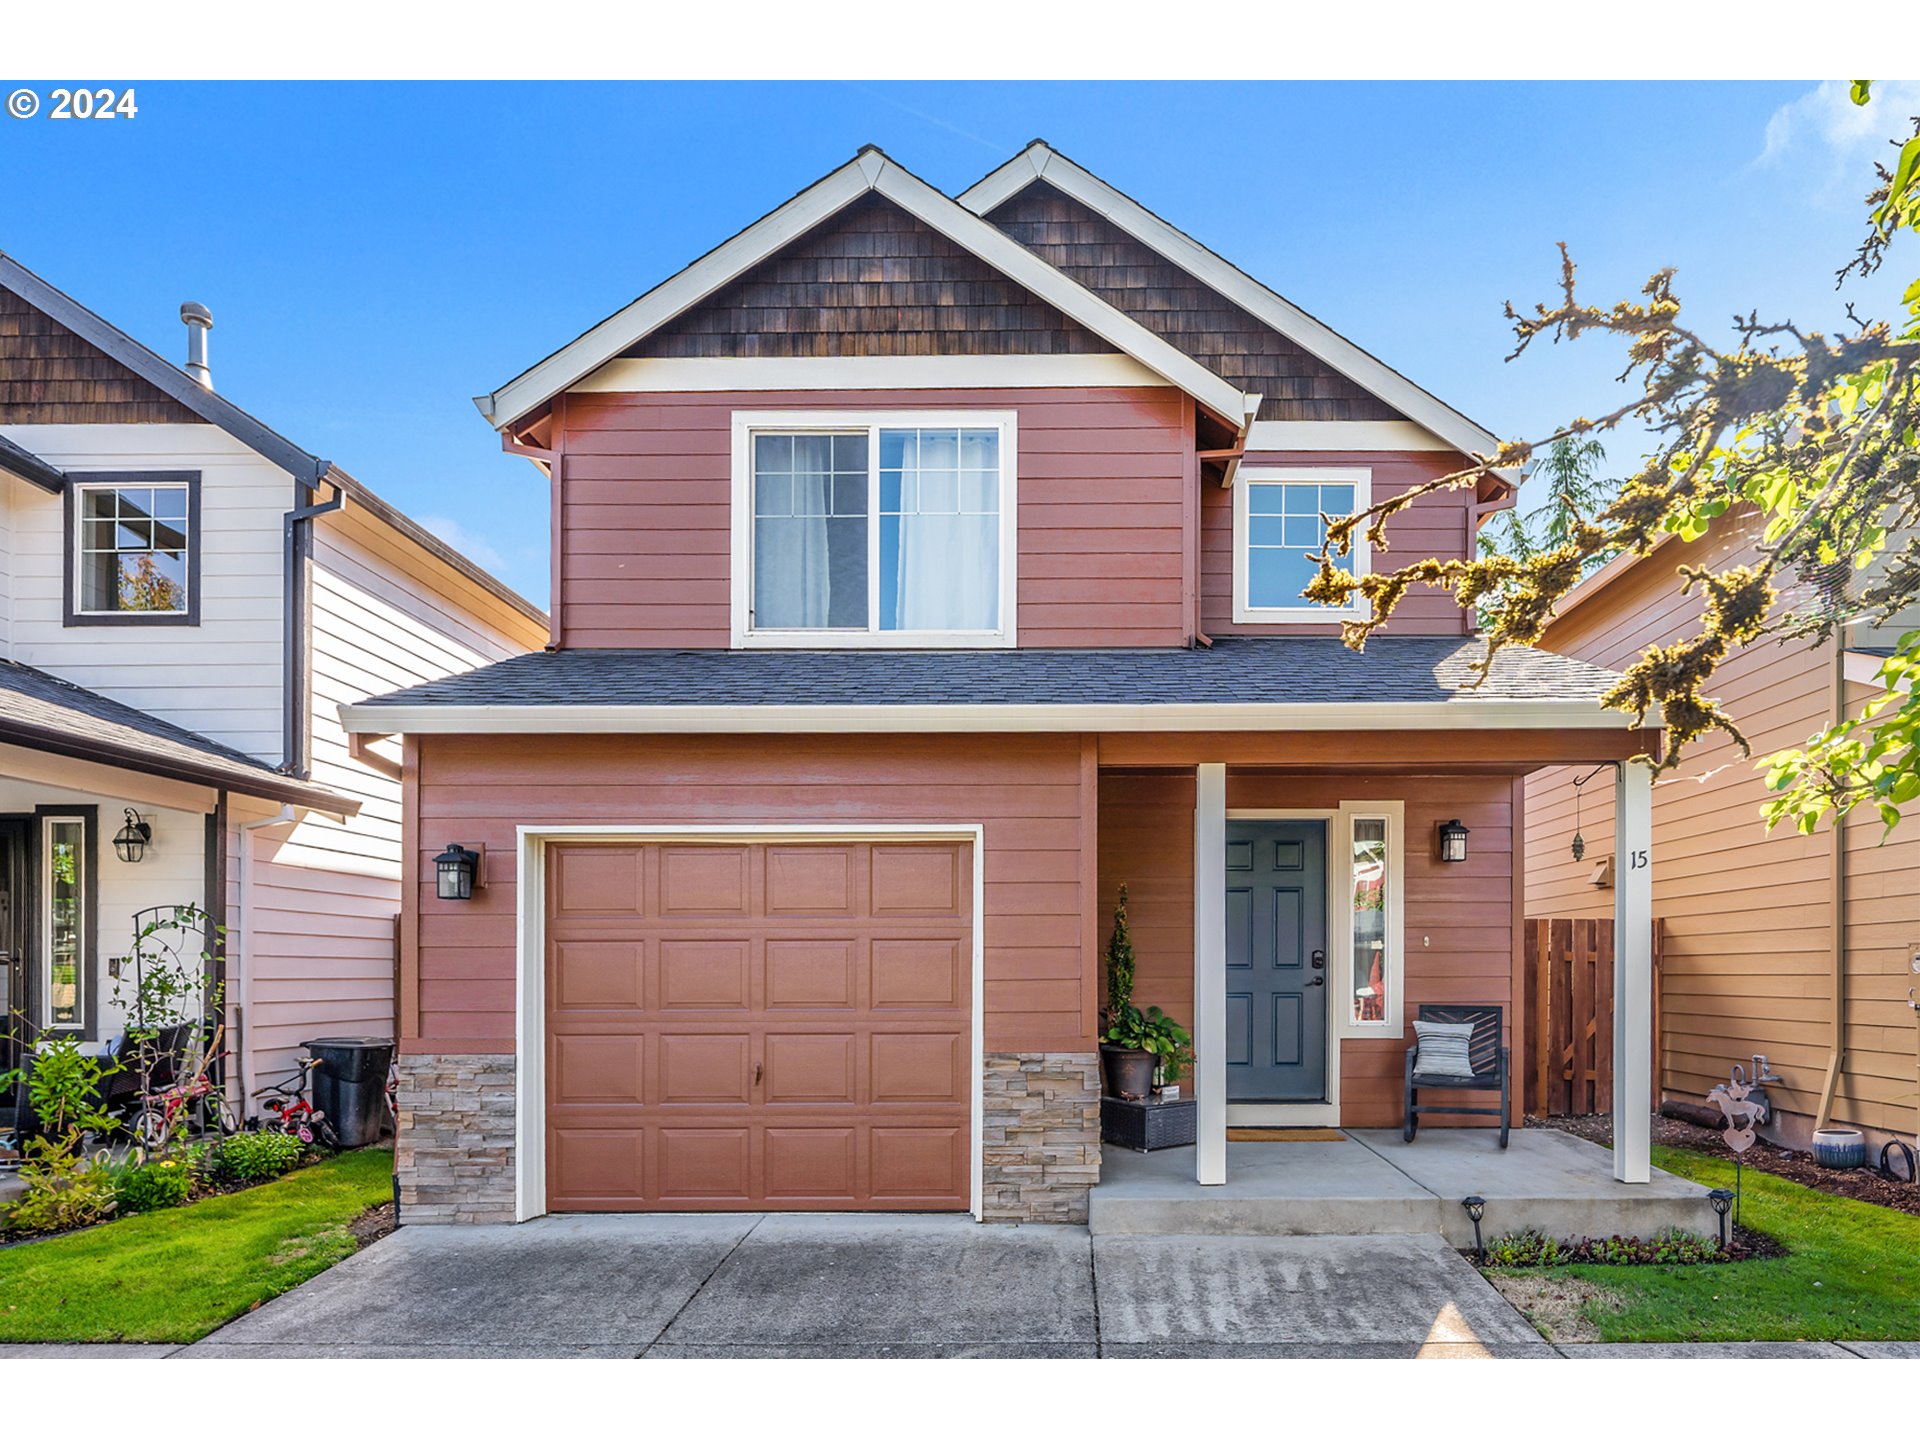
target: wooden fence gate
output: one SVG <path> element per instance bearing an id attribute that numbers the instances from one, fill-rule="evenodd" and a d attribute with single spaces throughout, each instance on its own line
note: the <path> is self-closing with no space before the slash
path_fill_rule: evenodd
<path id="1" fill-rule="evenodd" d="M 1523 1074 L 1526 1112 L 1531 1115 L 1592 1115 L 1610 1111 L 1612 1087 L 1614 922 L 1610 919 L 1543 919 L 1525 921 L 1525 957 L 1530 1015 L 1525 1030 Z M 1661 1091 L 1661 998 L 1662 928 L 1659 919 L 1653 921 L 1652 1098 L 1657 1107 Z"/>

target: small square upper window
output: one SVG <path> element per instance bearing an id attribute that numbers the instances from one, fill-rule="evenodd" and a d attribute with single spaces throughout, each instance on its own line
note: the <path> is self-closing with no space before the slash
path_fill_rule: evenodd
<path id="1" fill-rule="evenodd" d="M 1302 595 L 1318 571 L 1317 555 L 1326 547 L 1328 520 L 1347 517 L 1368 506 L 1369 473 L 1362 470 L 1287 470 L 1240 468 L 1235 487 L 1234 617 L 1237 623 L 1286 622 L 1342 618 L 1357 607 L 1318 607 Z M 1365 537 L 1357 537 L 1352 553 L 1334 558 L 1334 565 L 1350 574 L 1365 575 L 1367 558 Z"/>
<path id="2" fill-rule="evenodd" d="M 69 504 L 70 616 L 77 623 L 191 622 L 196 612 L 194 589 L 197 579 L 197 492 L 190 479 L 145 477 L 126 481 L 79 481 L 74 484 Z"/>

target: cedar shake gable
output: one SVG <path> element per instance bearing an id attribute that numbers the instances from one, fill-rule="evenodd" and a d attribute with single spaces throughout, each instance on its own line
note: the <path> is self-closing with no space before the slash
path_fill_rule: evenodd
<path id="1" fill-rule="evenodd" d="M 1117 348 L 880 194 L 868 193 L 623 353 L 630 358 L 1113 354 Z"/>
<path id="2" fill-rule="evenodd" d="M 0 424 L 198 423 L 199 415 L 13 291 L 0 286 Z"/>
<path id="3" fill-rule="evenodd" d="M 1283 421 L 1389 421 L 1406 419 L 1400 412 L 1079 201 L 1039 179 L 984 217 L 1043 259 L 1243 391 L 1264 396 L 1256 419 Z"/>

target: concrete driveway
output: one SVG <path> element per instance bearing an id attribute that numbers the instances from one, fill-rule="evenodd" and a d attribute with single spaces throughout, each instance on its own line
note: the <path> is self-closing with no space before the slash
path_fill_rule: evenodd
<path id="1" fill-rule="evenodd" d="M 980 1226 L 963 1217 L 779 1216 L 553 1217 L 514 1227 L 409 1227 L 180 1353 L 184 1356 L 837 1356 L 1552 1355 L 1530 1326 L 1439 1237 L 1092 1237 L 1082 1228 Z"/>

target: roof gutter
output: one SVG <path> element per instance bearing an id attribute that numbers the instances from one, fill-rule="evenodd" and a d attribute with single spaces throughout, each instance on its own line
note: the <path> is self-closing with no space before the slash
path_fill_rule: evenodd
<path id="1" fill-rule="evenodd" d="M 1659 728 L 1664 721 L 1654 714 L 1642 724 L 1589 700 L 1489 700 L 1432 702 L 1151 704 L 922 704 L 836 705 L 831 704 L 543 705 L 351 704 L 340 706 L 343 727 L 351 734 L 618 734 L 1045 733 L 1086 732 L 1440 730 L 1466 727 L 1618 731 Z"/>

